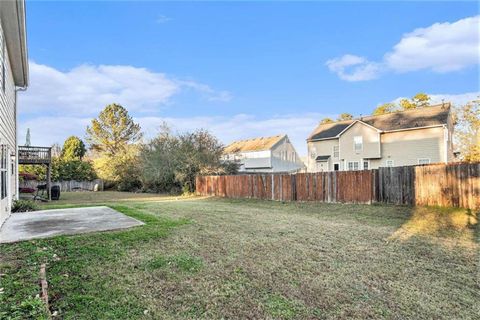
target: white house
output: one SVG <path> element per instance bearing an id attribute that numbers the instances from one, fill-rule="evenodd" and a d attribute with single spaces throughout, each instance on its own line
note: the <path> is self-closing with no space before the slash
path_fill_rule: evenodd
<path id="1" fill-rule="evenodd" d="M 7 1 L 0 1 L 0 226 L 4 222 L 9 215 L 11 210 L 12 201 L 18 196 L 18 176 L 17 145 L 17 90 L 26 88 L 28 84 L 28 64 L 26 40 L 25 9 L 25 4 L 24 0 L 11 0 Z"/>
<path id="2" fill-rule="evenodd" d="M 287 135 L 279 135 L 270 137 L 260 137 L 251 139 L 236 141 L 227 146 L 224 151 L 223 161 L 238 161 L 240 165 L 239 172 L 291 172 L 298 171 L 304 168 L 304 165 L 294 148 Z"/>

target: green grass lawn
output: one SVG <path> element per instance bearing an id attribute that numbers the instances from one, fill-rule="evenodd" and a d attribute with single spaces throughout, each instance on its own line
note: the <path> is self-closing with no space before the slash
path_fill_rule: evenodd
<path id="1" fill-rule="evenodd" d="M 39 298 L 38 274 L 40 264 L 46 261 L 51 310 L 64 319 L 217 319 L 226 318 L 247 319 L 349 319 L 353 318 L 478 319 L 480 311 L 479 251 L 480 247 L 478 217 L 473 213 L 460 209 L 419 208 L 382 206 L 271 202 L 267 201 L 169 197 L 153 195 L 104 192 L 102 193 L 62 193 L 63 200 L 47 204 L 47 208 L 99 204 L 106 204 L 128 215 L 144 221 L 146 225 L 128 230 L 38 240 L 0 246 L 0 319 L 41 319 L 44 314 Z"/>

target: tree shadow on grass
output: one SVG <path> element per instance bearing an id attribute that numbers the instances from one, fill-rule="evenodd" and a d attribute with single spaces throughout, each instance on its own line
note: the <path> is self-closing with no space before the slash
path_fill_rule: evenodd
<path id="1" fill-rule="evenodd" d="M 479 212 L 470 209 L 456 208 L 424 207 L 414 207 L 409 218 L 387 239 L 390 240 L 407 240 L 413 237 L 422 236 L 444 238 L 472 243 L 480 244 L 480 237 Z"/>

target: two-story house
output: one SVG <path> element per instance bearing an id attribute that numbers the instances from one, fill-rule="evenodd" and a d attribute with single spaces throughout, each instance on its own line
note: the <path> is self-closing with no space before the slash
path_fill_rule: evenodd
<path id="1" fill-rule="evenodd" d="M 28 83 L 28 65 L 26 39 L 25 17 L 24 0 L 18 0 L 16 1 L 0 1 L 0 227 L 10 214 L 12 202 L 18 194 L 17 169 L 17 93 L 17 89 L 26 87 Z"/>
<path id="2" fill-rule="evenodd" d="M 319 124 L 307 139 L 308 152 L 307 171 L 312 172 L 343 170 L 354 170 L 373 169 L 381 167 L 412 165 L 453 161 L 453 150 L 452 137 L 454 124 L 451 113 L 451 107 L 449 103 L 444 104 L 375 116 L 367 116 L 356 119 L 324 124 Z"/>
<path id="3" fill-rule="evenodd" d="M 270 137 L 260 137 L 251 139 L 236 141 L 227 146 L 224 150 L 223 161 L 236 161 L 240 164 L 239 172 L 291 172 L 298 171 L 304 168 L 304 164 L 301 160 L 287 135 L 279 135 Z"/>

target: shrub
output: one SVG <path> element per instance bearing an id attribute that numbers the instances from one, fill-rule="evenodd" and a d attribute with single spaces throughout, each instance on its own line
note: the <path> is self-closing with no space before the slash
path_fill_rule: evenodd
<path id="1" fill-rule="evenodd" d="M 13 202 L 12 211 L 13 212 L 25 212 L 34 211 L 38 210 L 38 206 L 32 201 L 28 200 L 16 200 Z"/>
<path id="2" fill-rule="evenodd" d="M 204 130 L 198 130 L 192 133 L 172 134 L 168 128 L 164 126 L 159 135 L 143 147 L 140 153 L 141 172 L 144 189 L 156 192 L 178 192 L 189 193 L 195 191 L 195 179 L 198 174 L 217 174 L 234 173 L 239 169 L 237 165 L 223 162 L 221 159 L 223 152 L 223 146 L 216 137 Z"/>

